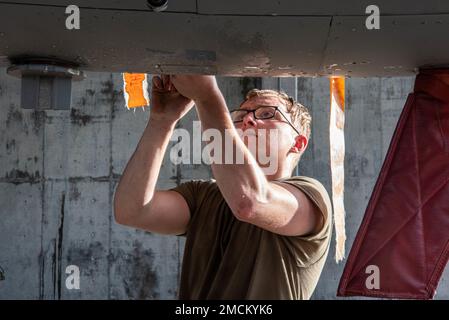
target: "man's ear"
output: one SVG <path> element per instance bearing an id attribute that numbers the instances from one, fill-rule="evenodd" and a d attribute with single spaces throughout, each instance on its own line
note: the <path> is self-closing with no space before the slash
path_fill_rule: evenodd
<path id="1" fill-rule="evenodd" d="M 291 152 L 296 153 L 302 153 L 306 148 L 308 143 L 308 139 L 303 135 L 299 135 L 295 137 L 295 142 L 294 146 L 290 149 Z"/>

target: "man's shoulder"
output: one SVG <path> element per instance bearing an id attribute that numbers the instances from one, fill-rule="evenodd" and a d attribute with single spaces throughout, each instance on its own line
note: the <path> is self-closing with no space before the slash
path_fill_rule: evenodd
<path id="1" fill-rule="evenodd" d="M 326 189 L 322 183 L 318 180 L 314 178 L 306 176 L 294 176 L 290 177 L 281 179 L 277 179 L 276 181 L 283 182 L 295 185 L 301 187 L 308 187 L 312 188 L 317 189 L 317 191 L 321 192 L 327 196 L 328 196 L 328 193 Z"/>
<path id="2" fill-rule="evenodd" d="M 297 175 L 299 176 L 293 176 L 285 178 L 279 179 L 277 180 L 282 181 L 307 181 L 315 183 L 321 184 L 317 179 L 307 176 Z"/>
<path id="3" fill-rule="evenodd" d="M 332 206 L 329 194 L 323 184 L 319 181 L 311 177 L 305 176 L 292 176 L 292 177 L 281 179 L 275 180 L 277 181 L 290 184 L 298 188 L 308 196 L 322 211 L 326 211 L 326 213 L 329 217 L 332 213 Z"/>

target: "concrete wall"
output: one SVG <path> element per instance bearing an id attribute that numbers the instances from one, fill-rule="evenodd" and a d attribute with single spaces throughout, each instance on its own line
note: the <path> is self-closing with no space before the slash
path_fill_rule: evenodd
<path id="1" fill-rule="evenodd" d="M 112 216 L 113 193 L 119 178 L 141 135 L 149 115 L 149 109 L 129 111 L 124 107 L 121 74 L 89 73 L 86 81 L 74 83 L 71 111 L 34 111 L 20 109 L 20 81 L 7 76 L 4 69 L 0 69 L 0 266 L 4 269 L 6 280 L 0 282 L 0 299 L 45 299 L 163 299 L 176 298 L 184 243 L 182 238 L 156 235 L 120 226 L 114 223 Z M 347 80 L 346 153 L 346 185 L 345 201 L 347 213 L 348 252 L 358 228 L 397 120 L 413 82 L 412 78 L 374 79 L 351 79 Z M 219 83 L 230 108 L 239 104 L 247 90 L 254 87 L 280 87 L 294 95 L 312 110 L 313 122 L 311 144 L 299 167 L 299 173 L 317 178 L 330 190 L 328 126 L 329 118 L 329 84 L 327 79 L 264 79 L 220 78 Z M 211 169 L 203 165 L 190 165 L 174 166 L 167 158 L 162 167 L 158 187 L 169 188 L 189 179 L 210 177 Z M 334 299 L 343 264 L 334 263 L 334 243 L 332 248 L 323 274 L 313 297 L 317 299 Z M 65 268 L 72 264 L 79 266 L 81 271 L 81 290 L 67 290 Z M 449 276 L 447 270 L 439 286 L 438 298 L 449 298 Z M 193 111 L 180 122 L 179 127 L 191 129 L 195 115 Z"/>

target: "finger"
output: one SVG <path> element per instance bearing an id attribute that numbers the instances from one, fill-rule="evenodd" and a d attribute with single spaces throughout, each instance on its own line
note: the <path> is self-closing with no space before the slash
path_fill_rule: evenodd
<path id="1" fill-rule="evenodd" d="M 169 77 L 168 75 L 167 90 L 171 91 L 173 89 L 173 85 L 171 79 L 170 75 Z"/>
<path id="2" fill-rule="evenodd" d="M 175 90 L 175 89 L 174 85 L 172 81 L 172 77 L 170 74 L 169 79 L 169 90 Z"/>
<path id="3" fill-rule="evenodd" d="M 163 88 L 166 90 L 169 90 L 170 79 L 169 75 L 162 75 L 163 84 Z"/>
<path id="4" fill-rule="evenodd" d="M 152 81 L 153 85 L 156 89 L 161 90 L 163 89 L 163 85 L 162 80 L 159 76 L 153 76 Z"/>
<path id="5" fill-rule="evenodd" d="M 178 92 L 177 88 L 176 88 L 175 84 L 178 80 L 178 76 L 174 74 L 173 74 L 171 75 L 170 75 L 172 86 L 172 88 Z"/>

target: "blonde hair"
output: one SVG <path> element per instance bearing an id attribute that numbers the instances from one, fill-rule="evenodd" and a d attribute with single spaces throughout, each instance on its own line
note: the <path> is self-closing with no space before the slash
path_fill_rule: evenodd
<path id="1" fill-rule="evenodd" d="M 284 102 L 288 112 L 290 115 L 293 126 L 308 139 L 309 139 L 311 131 L 311 124 L 312 118 L 307 108 L 282 91 L 270 90 L 266 89 L 262 90 L 256 89 L 251 89 L 246 95 L 244 102 L 254 97 L 274 96 Z"/>

